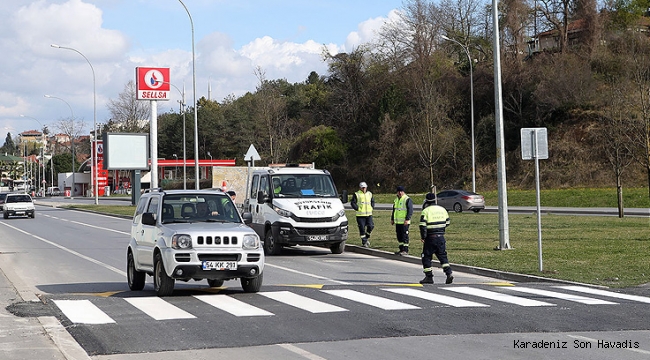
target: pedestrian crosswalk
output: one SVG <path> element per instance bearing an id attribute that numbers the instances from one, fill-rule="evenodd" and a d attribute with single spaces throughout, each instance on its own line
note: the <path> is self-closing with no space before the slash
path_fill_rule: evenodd
<path id="1" fill-rule="evenodd" d="M 315 314 L 359 311 L 361 305 L 363 309 L 376 308 L 387 311 L 416 310 L 432 306 L 446 306 L 456 308 L 483 308 L 505 304 L 526 307 L 549 307 L 556 306 L 563 301 L 589 305 L 618 305 L 620 301 L 650 304 L 650 297 L 639 296 L 583 286 L 573 285 L 550 286 L 544 289 L 527 286 L 502 286 L 488 289 L 478 286 L 452 286 L 416 288 L 404 286 L 348 289 L 316 289 L 302 290 L 302 294 L 287 290 L 271 291 L 264 291 L 254 294 L 206 294 L 183 297 L 160 298 L 155 296 L 145 297 L 125 297 L 123 302 L 136 309 L 140 313 L 156 321 L 197 319 L 204 313 L 198 304 L 203 304 L 236 317 L 271 317 L 285 312 L 278 310 L 281 305 Z M 110 314 L 101 309 L 102 303 L 101 298 L 76 300 L 53 300 L 57 307 L 74 324 L 107 324 L 116 322 Z M 255 301 L 256 297 L 262 297 L 268 301 Z M 186 303 L 199 300 L 197 304 L 186 305 Z M 179 301 L 184 304 L 179 308 Z M 268 305 L 270 299 L 273 305 Z"/>

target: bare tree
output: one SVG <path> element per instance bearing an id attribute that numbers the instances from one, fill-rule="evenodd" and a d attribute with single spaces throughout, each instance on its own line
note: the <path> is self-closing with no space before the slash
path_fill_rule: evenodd
<path id="1" fill-rule="evenodd" d="M 266 80 L 265 73 L 260 67 L 256 67 L 255 74 L 260 82 L 257 88 L 258 103 L 257 114 L 265 125 L 266 135 L 268 138 L 269 162 L 276 163 L 286 160 L 286 156 L 289 150 L 289 141 L 296 136 L 288 120 L 287 112 L 286 101 L 276 83 Z"/>
<path id="2" fill-rule="evenodd" d="M 108 108 L 111 114 L 111 124 L 117 128 L 115 130 L 126 132 L 141 132 L 146 129 L 148 121 L 150 117 L 150 108 L 146 101 L 136 100 L 136 88 L 134 80 L 130 80 L 125 86 L 123 91 L 119 94 L 117 100 L 109 99 Z"/>

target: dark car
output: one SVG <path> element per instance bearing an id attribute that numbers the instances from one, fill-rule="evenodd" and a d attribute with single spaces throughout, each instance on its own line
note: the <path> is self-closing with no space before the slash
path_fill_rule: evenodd
<path id="1" fill-rule="evenodd" d="M 485 208 L 485 202 L 483 196 L 473 192 L 464 190 L 446 190 L 437 194 L 437 204 L 448 210 L 452 210 L 456 212 L 468 211 L 471 210 L 477 213 L 481 210 Z"/>
<path id="2" fill-rule="evenodd" d="M 0 193 L 0 205 L 4 204 L 7 194 L 8 193 Z"/>

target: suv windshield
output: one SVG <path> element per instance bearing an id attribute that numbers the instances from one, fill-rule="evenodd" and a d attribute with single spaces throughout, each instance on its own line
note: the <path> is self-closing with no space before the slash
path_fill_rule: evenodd
<path id="1" fill-rule="evenodd" d="M 162 212 L 162 223 L 183 222 L 229 222 L 240 223 L 242 222 L 236 207 L 228 195 L 222 194 L 196 194 L 187 193 L 183 194 L 170 194 L 163 197 Z"/>
<path id="2" fill-rule="evenodd" d="M 325 174 L 281 174 L 272 176 L 272 184 L 274 196 L 294 198 L 297 197 L 337 197 L 336 191 L 334 185 L 330 176 Z"/>

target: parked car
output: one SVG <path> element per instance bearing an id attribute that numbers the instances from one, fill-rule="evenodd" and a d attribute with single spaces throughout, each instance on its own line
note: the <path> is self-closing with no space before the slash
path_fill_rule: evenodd
<path id="1" fill-rule="evenodd" d="M 46 196 L 59 196 L 60 194 L 60 189 L 57 187 L 48 187 L 46 191 Z"/>
<path id="2" fill-rule="evenodd" d="M 31 218 L 35 218 L 35 208 L 32 197 L 28 194 L 10 193 L 6 195 L 5 201 L 2 205 L 3 214 L 3 218 L 7 219 L 11 216 L 27 216 Z"/>
<path id="3" fill-rule="evenodd" d="M 463 211 L 467 211 L 471 210 L 477 213 L 481 210 L 485 208 L 485 202 L 483 196 L 473 192 L 464 190 L 445 190 L 437 194 L 437 201 L 438 205 L 442 206 L 449 211 L 452 210 L 459 213 Z"/>
<path id="4" fill-rule="evenodd" d="M 250 211 L 240 215 L 230 197 L 226 193 L 207 190 L 176 190 L 148 189 L 141 197 L 133 217 L 130 242 L 127 249 L 127 278 L 129 289 L 136 291 L 144 289 L 146 275 L 153 276 L 154 288 L 158 296 L 167 296 L 172 294 L 176 280 L 185 281 L 206 279 L 210 287 L 221 287 L 226 280 L 239 279 L 244 292 L 259 292 L 263 280 L 264 254 L 259 236 L 248 225 L 252 219 Z"/>
<path id="5" fill-rule="evenodd" d="M 0 205 L 4 204 L 7 194 L 8 193 L 0 193 Z"/>

